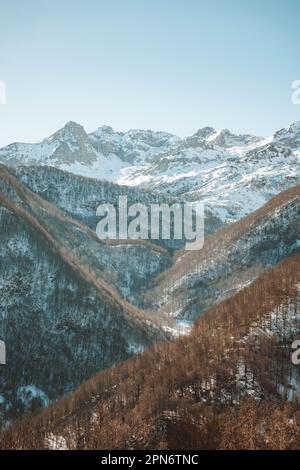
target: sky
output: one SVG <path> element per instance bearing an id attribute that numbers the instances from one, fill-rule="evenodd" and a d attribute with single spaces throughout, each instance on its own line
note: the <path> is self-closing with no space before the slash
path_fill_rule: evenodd
<path id="1" fill-rule="evenodd" d="M 0 79 L 6 82 L 6 104 L 0 106 L 0 147 L 15 141 L 35 142 L 51 134 L 71 120 L 81 123 L 89 133 L 104 124 L 122 131 L 134 128 L 165 130 L 181 136 L 191 135 L 202 127 L 228 128 L 234 132 L 267 135 L 300 119 L 300 107 L 291 102 L 291 85 L 294 80 L 300 80 L 300 0 L 71 0 L 0 0 Z"/>

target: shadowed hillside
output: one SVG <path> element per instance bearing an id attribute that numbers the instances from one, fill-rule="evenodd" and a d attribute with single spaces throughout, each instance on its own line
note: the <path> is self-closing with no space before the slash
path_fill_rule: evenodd
<path id="1" fill-rule="evenodd" d="M 77 387 L 81 382 L 105 367 L 109 367 L 129 357 L 153 342 L 166 336 L 158 323 L 122 297 L 113 281 L 118 282 L 112 272 L 114 262 L 107 251 L 115 249 L 100 242 L 91 230 L 70 218 L 60 210 L 22 186 L 5 168 L 1 167 L 0 222 L 1 241 L 0 258 L 0 338 L 5 341 L 7 349 L 7 365 L 1 366 L 0 385 L 0 412 L 4 419 L 9 421 L 22 413 L 28 408 L 37 409 Z M 131 273 L 137 285 L 140 273 L 134 267 Z M 148 256 L 159 254 L 162 250 L 155 246 Z M 120 267 L 122 248 L 118 252 Z M 143 252 L 146 257 L 148 247 Z"/>
<path id="2" fill-rule="evenodd" d="M 300 314 L 299 307 L 300 255 L 295 255 L 273 269 L 268 271 L 250 286 L 205 313 L 197 322 L 190 335 L 172 342 L 160 343 L 115 368 L 101 373 L 82 385 L 76 392 L 65 398 L 38 416 L 28 416 L 2 437 L 2 448 L 31 448 L 116 449 L 183 448 L 299 448 L 299 408 L 296 402 L 284 402 L 288 398 L 292 401 L 300 396 L 300 370 L 291 363 L 291 344 L 300 332 L 299 328 Z"/>

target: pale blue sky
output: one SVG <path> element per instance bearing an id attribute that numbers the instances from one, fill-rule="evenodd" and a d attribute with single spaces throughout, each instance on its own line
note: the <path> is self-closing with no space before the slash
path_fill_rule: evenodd
<path id="1" fill-rule="evenodd" d="M 52 133 L 69 120 L 74 120 L 84 125 L 88 132 L 105 123 L 119 130 L 134 128 L 147 128 L 168 130 L 183 136 L 194 133 L 198 128 L 209 125 L 219 128 L 227 127 L 236 132 L 248 132 L 266 135 L 300 118 L 300 107 L 291 104 L 291 82 L 300 78 L 300 0 L 105 0 L 0 0 L 0 79 L 5 80 L 7 88 L 7 104 L 0 106 L 0 146 L 16 141 L 36 141 Z"/>

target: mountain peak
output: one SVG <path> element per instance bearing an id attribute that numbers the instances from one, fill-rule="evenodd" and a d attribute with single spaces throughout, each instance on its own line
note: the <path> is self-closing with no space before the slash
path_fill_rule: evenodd
<path id="1" fill-rule="evenodd" d="M 65 125 L 64 128 L 71 129 L 69 128 L 78 129 L 83 129 L 83 126 L 81 124 L 75 123 L 77 122 L 70 120 L 72 121 L 68 121 Z"/>
<path id="2" fill-rule="evenodd" d="M 285 128 L 283 128 L 276 132 L 273 137 L 273 142 L 275 141 L 276 142 L 294 149 L 300 148 L 300 121 L 298 121 Z"/>
<path id="3" fill-rule="evenodd" d="M 213 127 L 207 126 L 202 128 L 201 128 L 192 136 L 194 136 L 205 139 L 215 133 L 216 133 L 216 131 Z"/>
<path id="4" fill-rule="evenodd" d="M 105 125 L 101 125 L 103 126 L 98 127 L 95 131 L 91 133 L 91 135 L 96 136 L 108 135 L 112 135 L 116 132 L 114 130 L 111 126 Z"/>
<path id="5" fill-rule="evenodd" d="M 208 139 L 211 143 L 217 146 L 225 148 L 238 147 L 245 147 L 252 144 L 258 143 L 261 139 L 260 137 L 254 136 L 250 134 L 236 134 L 232 133 L 229 129 L 223 129 L 211 135 Z"/>
<path id="6" fill-rule="evenodd" d="M 68 141 L 72 141 L 84 138 L 88 138 L 83 126 L 73 121 L 68 121 L 63 127 L 50 136 L 47 140 L 51 142 L 52 141 L 59 140 Z"/>
<path id="7" fill-rule="evenodd" d="M 67 132 L 68 133 L 70 132 L 74 134 L 79 133 L 85 133 L 84 127 L 80 124 L 79 124 L 74 121 L 68 121 L 63 127 L 56 132 L 56 134 L 60 132 L 61 133 Z"/>

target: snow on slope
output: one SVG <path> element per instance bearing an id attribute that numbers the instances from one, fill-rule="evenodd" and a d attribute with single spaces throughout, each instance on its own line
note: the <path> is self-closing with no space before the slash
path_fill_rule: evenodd
<path id="1" fill-rule="evenodd" d="M 115 132 L 111 127 L 103 126 L 88 135 L 82 126 L 70 121 L 61 129 L 51 136 L 36 144 L 25 144 L 15 143 L 0 149 L 0 162 L 9 165 L 28 165 L 33 164 L 53 166 L 75 174 L 108 180 L 122 185 L 137 186 L 168 193 L 182 197 L 187 200 L 202 200 L 210 211 L 224 222 L 237 220 L 259 207 L 276 194 L 299 182 L 300 168 L 300 122 L 278 131 L 272 136 L 266 139 L 249 135 L 234 135 L 228 129 L 217 131 L 210 127 L 199 129 L 194 135 L 184 138 L 180 138 L 168 133 L 148 130 L 131 130 L 127 132 Z"/>

